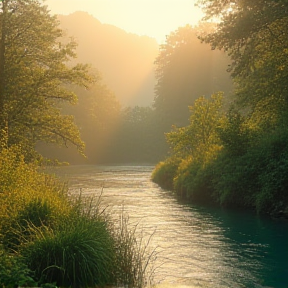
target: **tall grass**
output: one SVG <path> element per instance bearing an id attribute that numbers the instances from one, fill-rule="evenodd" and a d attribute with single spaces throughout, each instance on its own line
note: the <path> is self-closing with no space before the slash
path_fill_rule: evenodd
<path id="1" fill-rule="evenodd" d="M 116 281 L 115 285 L 122 287 L 140 288 L 152 285 L 155 269 L 154 263 L 157 255 L 155 248 L 153 250 L 149 245 L 154 233 L 148 235 L 144 235 L 143 230 L 139 230 L 138 224 L 130 224 L 128 215 L 124 215 L 124 209 L 119 216 L 119 221 L 116 227 L 114 224 L 112 233 L 115 243 L 115 252 L 116 254 L 114 266 L 114 274 Z"/>
<path id="2" fill-rule="evenodd" d="M 149 250 L 150 237 L 139 234 L 137 225 L 130 225 L 127 218 L 121 215 L 116 223 L 110 215 L 111 211 L 101 205 L 101 196 L 92 198 L 88 197 L 68 195 L 68 188 L 54 177 L 39 172 L 37 165 L 25 163 L 18 150 L 13 148 L 0 150 L 0 241 L 4 255 L 8 255 L 0 264 L 0 287 L 9 287 L 7 283 L 13 283 L 13 286 L 26 285 L 29 281 L 38 285 L 49 283 L 63 287 L 92 287 L 108 285 L 123 285 L 130 287 L 140 288 L 151 282 L 153 271 L 151 263 L 154 259 L 155 252 Z M 15 266 L 15 270 L 11 269 L 11 265 Z"/>
<path id="3" fill-rule="evenodd" d="M 114 253 L 113 248 L 113 241 L 106 227 L 105 222 L 88 218 L 84 216 L 71 219 L 64 220 L 57 229 L 52 230 L 47 227 L 43 228 L 39 228 L 35 227 L 35 238 L 24 246 L 21 252 L 24 257 L 29 268 L 35 272 L 35 276 L 43 282 L 55 283 L 59 286 L 68 287 L 93 287 L 97 285 L 109 284 L 113 282 L 112 275 Z"/>
<path id="4" fill-rule="evenodd" d="M 35 273 L 35 278 L 40 279 L 40 283 L 55 283 L 59 286 L 64 287 L 92 287 L 106 285 L 111 285 L 119 287 L 123 286 L 128 287 L 139 288 L 144 287 L 152 283 L 154 270 L 152 265 L 156 255 L 154 250 L 151 251 L 149 245 L 152 234 L 145 237 L 142 233 L 138 231 L 138 225 L 131 225 L 129 222 L 129 217 L 121 213 L 118 221 L 113 220 L 107 213 L 106 208 L 108 207 L 101 208 L 101 201 L 97 198 L 82 197 L 82 196 L 73 201 L 71 213 L 68 217 L 63 218 L 58 223 L 57 227 L 52 228 L 44 225 L 37 227 L 30 222 L 30 234 L 22 243 L 20 252 L 23 256 L 28 267 Z"/>

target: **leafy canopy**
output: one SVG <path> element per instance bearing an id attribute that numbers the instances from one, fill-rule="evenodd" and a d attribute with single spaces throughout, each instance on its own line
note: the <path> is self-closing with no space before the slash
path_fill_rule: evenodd
<path id="1" fill-rule="evenodd" d="M 190 156 L 194 159 L 203 163 L 209 160 L 221 147 L 220 140 L 216 129 L 224 124 L 226 118 L 222 110 L 221 110 L 223 102 L 223 93 L 219 92 L 212 95 L 210 99 L 206 99 L 204 96 L 200 97 L 196 100 L 194 105 L 189 107 L 190 113 L 190 124 L 187 126 L 179 128 L 174 127 L 174 131 L 166 134 L 167 140 L 174 154 L 183 158 Z"/>
<path id="2" fill-rule="evenodd" d="M 55 143 L 63 145 L 74 144 L 81 153 L 84 148 L 78 129 L 74 123 L 72 116 L 62 114 L 58 104 L 62 102 L 76 103 L 77 98 L 72 89 L 74 85 L 86 87 L 95 80 L 91 75 L 87 65 L 80 64 L 72 65 L 71 60 L 76 57 L 75 51 L 76 45 L 75 40 L 64 38 L 64 32 L 58 28 L 59 24 L 55 16 L 51 16 L 47 7 L 43 5 L 41 0 L 24 0 L 18 1 L 2 0 L 1 4 L 0 19 L 0 98 L 1 130 L 6 129 L 8 133 L 8 146 L 20 143 L 27 158 L 33 158 L 35 154 L 35 146 L 40 141 Z"/>
<path id="3" fill-rule="evenodd" d="M 230 56 L 232 62 L 230 68 L 233 77 L 238 84 L 238 92 L 237 90 L 238 102 L 243 106 L 262 111 L 262 115 L 269 111 L 268 106 L 272 106 L 275 112 L 273 117 L 277 116 L 279 112 L 287 110 L 288 96 L 288 59 L 287 54 L 288 36 L 288 4 L 287 0 L 274 0 L 270 1 L 260 0 L 249 1 L 249 0 L 238 1 L 234 0 L 199 0 L 198 4 L 203 8 L 206 13 L 206 19 L 217 19 L 218 23 L 214 31 L 203 37 L 204 41 L 211 44 L 213 48 L 221 49 L 227 52 Z"/>

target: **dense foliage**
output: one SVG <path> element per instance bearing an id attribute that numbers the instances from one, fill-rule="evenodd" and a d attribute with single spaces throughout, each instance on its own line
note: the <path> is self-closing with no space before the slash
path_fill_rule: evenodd
<path id="1" fill-rule="evenodd" d="M 200 0 L 199 5 L 203 7 L 206 14 L 206 19 L 218 19 L 214 27 L 214 31 L 201 35 L 202 40 L 210 44 L 214 49 L 218 48 L 223 50 L 230 56 L 231 62 L 229 68 L 236 87 L 235 94 L 235 101 L 223 115 L 220 122 L 215 121 L 215 117 L 210 119 L 211 132 L 217 139 L 218 149 L 213 148 L 211 153 L 211 146 L 203 146 L 204 129 L 201 135 L 193 124 L 199 102 L 195 102 L 194 108 L 191 112 L 190 124 L 168 134 L 168 141 L 172 146 L 172 156 L 154 170 L 153 177 L 154 181 L 165 187 L 168 177 L 172 178 L 173 188 L 178 194 L 191 200 L 217 203 L 221 205 L 254 209 L 258 212 L 287 217 L 288 213 L 288 180 L 287 173 L 288 169 L 287 106 L 287 30 L 287 1 L 221 1 Z M 177 169 L 173 169 L 174 174 L 169 173 L 163 174 L 164 170 L 170 171 L 172 159 L 177 159 Z M 217 107 L 213 110 L 208 111 L 216 116 L 224 111 Z M 207 116 L 207 111 L 198 109 L 203 119 Z M 201 130 L 202 121 L 196 127 Z M 202 153 L 206 158 L 201 159 Z"/>
<path id="2" fill-rule="evenodd" d="M 237 93 L 238 102 L 243 106 L 248 107 L 253 110 L 260 109 L 263 113 L 273 110 L 274 116 L 281 110 L 287 110 L 287 31 L 288 14 L 287 9 L 288 5 L 286 0 L 275 1 L 266 1 L 262 0 L 252 1 L 233 1 L 235 0 L 223 1 L 221 0 L 213 1 L 202 0 L 198 2 L 203 7 L 208 19 L 215 17 L 220 18 L 220 22 L 216 27 L 214 32 L 204 36 L 203 40 L 212 45 L 212 47 L 224 50 L 230 55 L 231 61 L 230 70 L 239 87 Z"/>
<path id="3" fill-rule="evenodd" d="M 82 64 L 71 65 L 67 63 L 76 57 L 75 51 L 76 43 L 70 39 L 65 39 L 63 31 L 58 28 L 59 23 L 55 17 L 50 15 L 47 7 L 42 5 L 42 0 L 29 0 L 21 1 L 3 0 L 0 4 L 0 105 L 1 139 L 4 130 L 8 136 L 7 141 L 8 146 L 19 143 L 27 160 L 35 158 L 35 145 L 39 142 L 57 143 L 63 145 L 73 144 L 83 153 L 84 144 L 80 138 L 79 131 L 75 124 L 72 116 L 62 114 L 58 103 L 64 102 L 75 103 L 77 99 L 76 94 L 70 89 L 71 85 L 78 85 L 86 87 L 94 80 L 89 71 L 89 66 Z"/>
<path id="4" fill-rule="evenodd" d="M 86 198 L 80 195 L 68 195 L 67 187 L 54 176 L 40 171 L 36 165 L 25 163 L 21 150 L 15 147 L 3 148 L 0 154 L 0 270 L 0 287 L 5 288 L 19 286 L 39 286 L 50 283 L 50 287 L 94 287 L 98 285 L 126 285 L 142 288 L 151 279 L 147 269 L 153 258 L 143 240 L 137 241 L 136 236 L 136 228 L 128 223 L 124 214 L 119 218 L 119 222 L 111 219 L 101 206 L 99 198 Z"/>

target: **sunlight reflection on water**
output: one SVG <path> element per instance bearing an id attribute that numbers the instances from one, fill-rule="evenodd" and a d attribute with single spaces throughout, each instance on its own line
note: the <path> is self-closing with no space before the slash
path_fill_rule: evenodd
<path id="1" fill-rule="evenodd" d="M 283 243 L 288 243 L 288 234 L 282 233 L 284 227 L 288 232 L 288 225 L 284 223 L 276 232 L 274 223 L 270 228 L 270 221 L 266 223 L 254 216 L 241 213 L 224 212 L 220 209 L 195 207 L 179 203 L 174 198 L 171 193 L 163 190 L 149 180 L 153 167 L 146 166 L 72 166 L 59 168 L 56 173 L 69 180 L 70 193 L 77 193 L 81 190 L 83 194 L 99 195 L 103 189 L 102 199 L 103 205 L 108 205 L 116 219 L 123 208 L 129 216 L 131 222 L 138 223 L 138 227 L 148 236 L 154 233 L 151 242 L 151 249 L 156 248 L 157 253 L 155 281 L 158 288 L 219 287 L 241 288 L 263 287 L 259 284 L 281 288 L 288 288 L 288 280 L 284 273 L 288 270 L 287 262 L 288 256 L 287 246 Z M 273 245 L 282 245 L 281 259 L 275 258 L 271 251 Z M 281 233 L 281 241 L 272 237 L 276 233 Z M 277 265 L 277 261 L 282 264 Z"/>

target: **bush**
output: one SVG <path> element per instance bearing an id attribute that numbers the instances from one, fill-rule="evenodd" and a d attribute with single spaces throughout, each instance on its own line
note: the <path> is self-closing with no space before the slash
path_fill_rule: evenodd
<path id="1" fill-rule="evenodd" d="M 213 184 L 215 192 L 215 196 L 222 205 L 233 206 L 248 207 L 254 209 L 259 213 L 273 213 L 279 211 L 284 211 L 288 205 L 288 180 L 287 176 L 288 166 L 288 133 L 282 130 L 268 135 L 263 135 L 255 145 L 247 149 L 246 153 L 240 156 L 231 157 L 224 153 L 214 162 L 214 171 Z"/>
<path id="2" fill-rule="evenodd" d="M 178 167 L 182 159 L 174 157 L 170 157 L 172 158 L 168 158 L 165 162 L 161 162 L 157 164 L 153 172 L 152 173 L 152 181 L 156 183 L 162 187 L 162 188 L 172 190 L 173 188 L 173 180 L 176 175 Z"/>
<path id="3" fill-rule="evenodd" d="M 32 273 L 23 262 L 23 259 L 20 257 L 12 256 L 7 253 L 2 249 L 0 247 L 0 288 L 13 288 L 19 286 L 37 286 L 37 284 L 32 277 Z"/>
<path id="4" fill-rule="evenodd" d="M 190 201 L 208 203 L 212 202 L 212 187 L 211 183 L 212 177 L 210 174 L 209 164 L 204 165 L 195 160 L 191 157 L 187 157 L 189 158 L 183 159 L 177 170 L 177 175 L 174 179 L 173 183 L 174 185 L 174 189 L 179 196 Z"/>
<path id="5" fill-rule="evenodd" d="M 213 196 L 219 204 L 224 206 L 239 207 L 244 207 L 253 208 L 255 200 L 255 192 L 259 189 L 256 175 L 257 171 L 258 163 L 256 162 L 250 162 L 246 154 L 242 156 L 233 156 L 235 157 L 228 156 L 225 152 L 219 155 L 218 159 L 212 164 L 213 168 Z M 253 160 L 257 161 L 256 159 Z"/>
<path id="6" fill-rule="evenodd" d="M 2 149 L 0 153 L 0 204 L 1 208 L 0 221 L 0 228 L 4 224 L 17 217 L 19 211 L 24 211 L 27 207 L 27 203 L 31 203 L 38 200 L 43 203 L 46 203 L 53 211 L 54 217 L 58 217 L 56 215 L 69 214 L 70 206 L 68 202 L 67 190 L 65 186 L 54 177 L 43 173 L 40 173 L 37 165 L 32 163 L 28 164 L 25 163 L 23 158 L 20 154 L 16 146 L 8 149 Z"/>
<path id="7" fill-rule="evenodd" d="M 52 209 L 49 204 L 44 200 L 36 199 L 32 199 L 23 209 L 19 211 L 17 215 L 2 225 L 1 232 L 3 236 L 3 244 L 5 248 L 14 251 L 18 250 L 18 246 L 21 244 L 22 240 L 29 236 L 31 232 L 29 227 L 40 227 L 43 225 L 52 225 L 53 215 Z"/>
<path id="8" fill-rule="evenodd" d="M 277 213 L 288 208 L 288 179 L 287 175 L 288 167 L 288 131 L 285 133 L 276 133 L 263 138 L 260 148 L 258 151 L 263 159 L 262 163 L 265 168 L 259 169 L 260 171 L 258 178 L 258 181 L 261 188 L 256 195 L 255 205 L 258 212 L 264 211 L 270 213 Z"/>
<path id="9" fill-rule="evenodd" d="M 42 282 L 54 282 L 59 286 L 67 287 L 71 286 L 76 287 L 85 287 L 112 283 L 111 273 L 114 254 L 113 245 L 113 241 L 106 226 L 105 222 L 83 216 L 78 218 L 68 219 L 64 222 L 56 229 L 52 230 L 47 227 L 43 228 L 35 228 L 36 239 L 24 246 L 21 251 L 29 268 L 35 272 L 36 279 L 41 279 Z"/>
<path id="10" fill-rule="evenodd" d="M 43 224 L 50 225 L 52 220 L 57 219 L 62 215 L 67 215 L 71 209 L 71 205 L 68 201 L 67 188 L 54 177 L 39 172 L 39 167 L 32 163 L 28 164 L 24 162 L 24 159 L 16 145 L 8 149 L 4 148 L 0 151 L 0 205 L 1 209 L 0 214 L 0 240 L 4 245 L 6 249 L 9 248 L 11 252 L 18 249 L 17 246 L 21 244 L 22 238 L 26 235 L 30 233 L 27 229 L 29 223 L 33 226 L 39 226 Z"/>
<path id="11" fill-rule="evenodd" d="M 37 227 L 39 227 L 42 225 L 49 225 L 52 220 L 52 217 L 53 213 L 52 208 L 46 200 L 42 200 L 38 198 L 37 199 L 33 199 L 18 213 L 17 217 L 20 225 L 26 225 L 27 221 L 30 222 Z"/>

